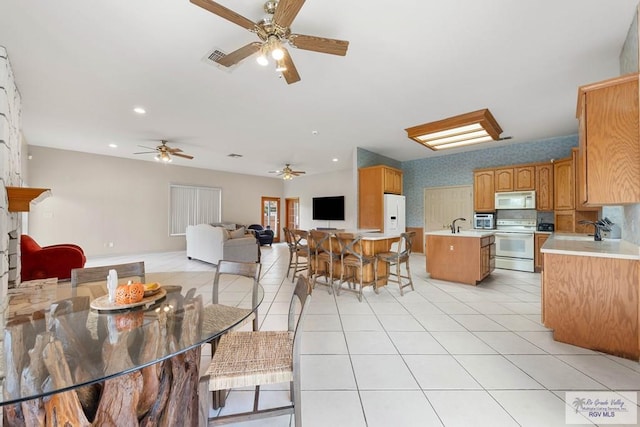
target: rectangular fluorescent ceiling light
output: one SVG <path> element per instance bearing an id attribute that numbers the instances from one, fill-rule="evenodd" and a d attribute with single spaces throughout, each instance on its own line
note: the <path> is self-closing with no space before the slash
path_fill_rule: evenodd
<path id="1" fill-rule="evenodd" d="M 424 124 L 405 129 L 409 138 L 432 150 L 439 150 L 458 147 L 485 142 L 498 140 L 502 131 L 499 125 L 488 109 L 485 109 L 448 118 L 438 121 Z"/>

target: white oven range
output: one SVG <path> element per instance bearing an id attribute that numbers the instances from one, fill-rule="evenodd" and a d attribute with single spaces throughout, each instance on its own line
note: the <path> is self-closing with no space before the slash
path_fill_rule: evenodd
<path id="1" fill-rule="evenodd" d="M 536 226 L 536 221 L 532 219 L 498 219 L 495 235 L 496 252 L 495 267 L 499 268 L 532 272 L 534 271 L 534 234 Z"/>

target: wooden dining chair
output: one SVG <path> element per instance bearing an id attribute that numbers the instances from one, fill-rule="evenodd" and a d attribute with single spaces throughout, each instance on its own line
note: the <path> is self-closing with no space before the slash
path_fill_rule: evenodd
<path id="1" fill-rule="evenodd" d="M 325 283 L 328 287 L 329 294 L 332 292 L 335 280 L 334 275 L 334 263 L 340 262 L 340 252 L 334 248 L 332 243 L 331 234 L 327 232 L 315 230 L 310 230 L 308 236 L 310 240 L 311 256 L 312 278 L 311 285 L 314 289 L 319 277 L 324 277 L 326 281 Z"/>
<path id="2" fill-rule="evenodd" d="M 308 279 L 299 275 L 290 304 L 288 316 L 288 329 L 284 331 L 268 331 L 230 332 L 222 336 L 206 374 L 210 392 L 242 387 L 255 387 L 254 407 L 252 411 L 209 418 L 209 425 L 216 425 L 290 414 L 294 414 L 295 426 L 302 426 L 301 403 L 300 366 L 301 340 L 305 315 L 311 300 L 311 290 Z M 258 410 L 260 385 L 290 382 L 291 404 L 287 406 Z"/>
<path id="3" fill-rule="evenodd" d="M 391 282 L 398 283 L 401 297 L 403 294 L 403 289 L 409 287 L 414 291 L 410 268 L 410 257 L 412 249 L 412 243 L 415 232 L 411 231 L 411 232 L 402 233 L 399 242 L 398 241 L 396 250 L 377 254 L 378 261 L 384 262 L 388 262 L 388 274 L 387 281 Z M 401 275 L 401 265 L 404 264 L 406 269 L 406 275 Z M 407 279 L 406 283 L 403 283 L 403 279 Z"/>
<path id="4" fill-rule="evenodd" d="M 309 246 L 308 242 L 309 238 L 309 234 L 306 230 L 295 229 L 289 230 L 291 234 L 291 238 L 294 246 L 293 261 L 293 271 L 292 282 L 294 282 L 297 273 L 307 270 L 308 272 L 310 269 L 310 263 L 311 259 Z"/>
<path id="5" fill-rule="evenodd" d="M 359 301 L 362 301 L 363 292 L 363 288 L 367 286 L 373 286 L 376 291 L 377 275 L 377 259 L 375 255 L 368 255 L 364 254 L 361 235 L 352 233 L 337 233 L 336 236 L 340 248 L 341 274 L 337 287 L 337 296 L 343 289 L 342 285 L 346 282 L 348 286 L 347 290 L 352 291 L 356 293 Z M 365 272 L 365 267 L 371 265 L 373 269 L 373 276 L 367 281 L 364 280 Z"/>
<path id="6" fill-rule="evenodd" d="M 135 278 L 142 283 L 145 283 L 145 268 L 143 260 L 138 262 L 135 262 L 111 265 L 71 269 L 71 286 L 76 288 L 79 284 L 95 282 L 106 281 L 109 270 L 113 269 L 117 272 L 119 281 L 123 279 L 128 279 Z"/>
<path id="7" fill-rule="evenodd" d="M 219 302 L 221 278 L 229 276 L 239 276 L 247 278 L 253 281 L 251 289 L 252 297 L 252 307 L 257 307 L 260 264 L 252 262 L 242 262 L 221 260 L 218 265 L 214 278 L 212 290 L 212 305 L 205 308 L 205 312 L 210 311 L 216 314 L 210 319 L 220 325 L 220 327 L 224 326 L 229 319 L 234 319 L 245 318 L 242 322 L 234 327 L 234 329 L 239 329 L 251 321 L 253 322 L 253 330 L 255 331 L 259 329 L 257 309 L 255 311 L 250 308 L 245 308 L 221 304 Z"/>

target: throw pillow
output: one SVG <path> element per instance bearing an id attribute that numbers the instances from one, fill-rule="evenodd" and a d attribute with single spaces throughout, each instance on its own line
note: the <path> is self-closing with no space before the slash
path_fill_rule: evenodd
<path id="1" fill-rule="evenodd" d="M 230 232 L 230 238 L 240 238 L 244 237 L 245 233 L 245 231 L 244 227 L 242 227 L 238 229 Z"/>

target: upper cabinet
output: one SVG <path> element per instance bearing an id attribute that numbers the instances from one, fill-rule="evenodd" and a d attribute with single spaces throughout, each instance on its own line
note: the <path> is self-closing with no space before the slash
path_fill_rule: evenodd
<path id="1" fill-rule="evenodd" d="M 550 211 L 554 210 L 554 165 L 550 163 L 548 164 L 535 165 L 535 179 L 536 201 L 536 209 L 540 211 Z"/>
<path id="2" fill-rule="evenodd" d="M 494 169 L 490 170 L 482 170 L 474 172 L 474 210 L 477 212 L 495 212 L 494 181 Z"/>
<path id="3" fill-rule="evenodd" d="M 389 194 L 393 194 L 402 195 L 403 189 L 403 171 L 389 167 L 381 167 L 383 172 L 384 178 L 384 193 Z"/>
<path id="4" fill-rule="evenodd" d="M 496 168 L 494 172 L 495 188 L 495 192 L 521 191 L 534 190 L 535 188 L 535 166 L 523 166 L 521 167 L 514 167 Z"/>
<path id="5" fill-rule="evenodd" d="M 495 188 L 495 192 L 502 192 L 513 191 L 514 185 L 514 168 L 498 168 L 494 170 Z"/>
<path id="6" fill-rule="evenodd" d="M 513 191 L 526 191 L 535 189 L 535 166 L 525 166 L 523 167 L 518 167 L 514 168 L 514 184 Z"/>
<path id="7" fill-rule="evenodd" d="M 572 158 L 566 158 L 568 159 L 559 160 L 554 163 L 554 210 L 572 210 L 575 208 L 574 199 L 574 172 Z"/>
<path id="8" fill-rule="evenodd" d="M 358 220 L 359 228 L 365 228 L 383 230 L 384 226 L 384 194 L 402 194 L 402 181 L 403 173 L 401 170 L 382 165 L 359 168 L 358 175 L 359 175 L 358 184 L 358 201 L 359 205 L 358 214 L 359 218 Z"/>
<path id="9" fill-rule="evenodd" d="M 578 190 L 579 205 L 583 204 L 592 206 L 640 203 L 640 145 L 639 74 L 630 74 L 579 88 L 577 116 L 579 120 L 579 134 L 578 173 L 581 180 Z"/>

